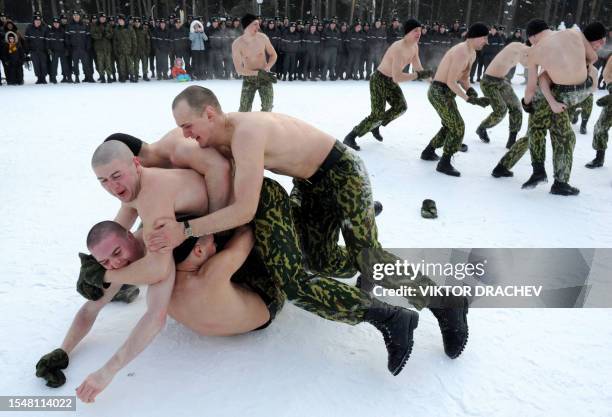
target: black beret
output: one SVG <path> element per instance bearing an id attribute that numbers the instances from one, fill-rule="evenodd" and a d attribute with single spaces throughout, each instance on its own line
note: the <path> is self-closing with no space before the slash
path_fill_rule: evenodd
<path id="1" fill-rule="evenodd" d="M 244 15 L 241 20 L 241 24 L 244 30 L 245 29 L 254 21 L 258 19 L 257 18 L 255 15 L 248 13 Z"/>
<path id="2" fill-rule="evenodd" d="M 532 36 L 534 36 L 545 30 L 548 30 L 549 28 L 547 24 L 544 20 L 540 19 L 533 19 L 528 22 L 526 29 L 526 34 L 528 38 Z"/>
<path id="3" fill-rule="evenodd" d="M 470 39 L 471 38 L 475 38 L 487 36 L 489 33 L 489 27 L 485 24 L 481 22 L 477 22 L 473 24 L 472 24 L 469 29 L 467 33 L 466 38 Z"/>

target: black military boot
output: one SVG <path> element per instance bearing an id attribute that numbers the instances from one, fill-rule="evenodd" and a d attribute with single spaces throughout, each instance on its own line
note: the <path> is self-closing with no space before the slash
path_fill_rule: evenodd
<path id="1" fill-rule="evenodd" d="M 162 75 L 160 74 L 158 74 L 156 78 L 158 81 L 161 80 L 162 80 Z"/>
<path id="2" fill-rule="evenodd" d="M 50 78 L 50 82 L 54 84 L 57 84 L 57 80 L 55 76 L 51 76 Z"/>
<path id="3" fill-rule="evenodd" d="M 464 152 L 464 153 L 468 151 L 468 145 L 467 145 L 463 143 L 462 143 L 459 150 L 460 152 Z"/>
<path id="4" fill-rule="evenodd" d="M 100 83 L 106 83 L 106 79 L 104 75 L 105 74 L 102 74 L 99 79 Z"/>
<path id="5" fill-rule="evenodd" d="M 585 167 L 592 169 L 602 167 L 604 162 L 605 154 L 605 150 L 597 150 L 596 153 L 596 157 L 590 162 L 585 165 Z"/>
<path id="6" fill-rule="evenodd" d="M 491 174 L 492 176 L 496 178 L 503 177 L 511 177 L 513 176 L 513 172 L 504 167 L 501 163 L 498 163 L 498 164 L 494 169 Z"/>
<path id="7" fill-rule="evenodd" d="M 357 151 L 361 150 L 360 149 L 360 146 L 356 144 L 355 140 L 357 136 L 357 133 L 353 130 L 349 132 L 343 141 L 344 144 L 352 148 Z"/>
<path id="8" fill-rule="evenodd" d="M 587 125 L 588 121 L 586 120 L 582 120 L 579 132 L 584 135 L 587 134 Z"/>
<path id="9" fill-rule="evenodd" d="M 79 76 L 75 76 L 74 81 L 74 83 L 78 83 L 76 84 L 80 83 L 80 81 Z"/>
<path id="10" fill-rule="evenodd" d="M 147 82 L 151 81 L 150 80 L 150 79 L 146 73 L 143 75 L 143 80 Z"/>
<path id="11" fill-rule="evenodd" d="M 461 175 L 460 172 L 455 169 L 452 165 L 450 160 L 451 156 L 449 155 L 443 155 L 438 164 L 436 168 L 436 171 L 443 173 L 447 175 L 459 177 Z"/>
<path id="12" fill-rule="evenodd" d="M 413 345 L 413 333 L 418 325 L 419 317 L 417 312 L 394 306 L 383 303 L 373 298 L 371 306 L 365 315 L 364 320 L 375 327 L 382 333 L 388 353 L 388 370 L 395 376 L 399 374 L 403 368 L 411 353 Z"/>
<path id="13" fill-rule="evenodd" d="M 580 110 L 576 110 L 573 114 L 573 116 L 571 122 L 572 124 L 576 124 L 578 121 L 580 113 Z"/>
<path id="14" fill-rule="evenodd" d="M 380 133 L 379 128 L 380 126 L 375 127 L 377 128 L 372 129 L 372 131 L 371 132 L 375 139 L 381 142 L 383 141 L 383 137 L 382 136 Z"/>
<path id="15" fill-rule="evenodd" d="M 109 76 L 107 78 L 107 83 L 110 83 L 108 84 L 115 82 L 115 79 L 113 77 Z"/>
<path id="16" fill-rule="evenodd" d="M 421 153 L 421 158 L 422 160 L 431 161 L 437 161 L 441 158 L 436 154 L 434 146 L 428 145 L 427 146 Z"/>
<path id="17" fill-rule="evenodd" d="M 383 210 L 383 206 L 381 202 L 379 201 L 374 201 L 374 206 L 375 216 L 378 216 Z"/>
<path id="18" fill-rule="evenodd" d="M 70 79 L 66 76 L 63 76 L 61 82 L 62 83 L 71 83 L 72 81 L 73 80 L 68 80 Z"/>
<path id="19" fill-rule="evenodd" d="M 534 188 L 541 182 L 548 182 L 547 175 L 543 163 L 534 163 L 533 166 L 533 172 L 530 178 L 522 186 L 523 189 L 529 189 Z"/>
<path id="20" fill-rule="evenodd" d="M 490 138 L 488 136 L 487 130 L 479 126 L 476 131 L 477 134 L 483 143 L 488 143 L 490 142 Z"/>
<path id="21" fill-rule="evenodd" d="M 518 132 L 510 132 L 508 140 L 506 144 L 506 149 L 510 149 L 514 144 L 516 141 L 516 137 Z"/>
<path id="22" fill-rule="evenodd" d="M 467 320 L 468 308 L 468 301 L 466 297 L 446 296 L 444 297 L 432 297 L 428 307 L 438 321 L 442 336 L 445 353 L 452 359 L 456 358 L 463 352 L 468 340 L 469 332 Z"/>
<path id="23" fill-rule="evenodd" d="M 577 188 L 572 186 L 567 183 L 555 180 L 550 190 L 551 195 L 552 194 L 566 196 L 574 196 L 579 194 L 580 190 Z"/>
<path id="24" fill-rule="evenodd" d="M 137 76 L 131 75 L 129 77 L 129 81 L 132 83 L 137 83 L 138 81 L 136 77 Z"/>
<path id="25" fill-rule="evenodd" d="M 128 304 L 134 301 L 138 297 L 139 293 L 139 289 L 137 286 L 126 284 L 124 284 L 111 301 L 114 302 L 124 302 Z"/>

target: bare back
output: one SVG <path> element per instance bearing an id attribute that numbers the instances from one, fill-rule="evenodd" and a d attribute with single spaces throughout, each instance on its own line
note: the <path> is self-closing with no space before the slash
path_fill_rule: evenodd
<path id="1" fill-rule="evenodd" d="M 525 67 L 527 55 L 530 48 L 518 42 L 512 42 L 500 51 L 489 65 L 484 73 L 487 75 L 498 78 L 503 78 L 507 75 L 511 68 L 515 67 L 518 63 L 522 63 Z"/>
<path id="2" fill-rule="evenodd" d="M 465 78 L 467 76 L 476 57 L 476 53 L 467 46 L 466 42 L 463 42 L 456 45 L 446 52 L 439 65 L 435 75 L 434 80 L 447 84 L 458 81 Z M 451 71 L 451 68 L 459 68 L 459 75 L 456 80 L 449 80 L 449 75 Z"/>
<path id="3" fill-rule="evenodd" d="M 227 336 L 249 332 L 265 324 L 270 318 L 269 311 L 261 298 L 255 293 L 229 281 L 226 277 L 215 276 L 208 273 L 205 266 L 197 275 L 193 275 L 177 271 L 177 277 L 168 309 L 169 315 L 198 334 L 212 336 Z"/>
<path id="4" fill-rule="evenodd" d="M 161 217 L 179 215 L 186 215 L 201 216 L 208 213 L 208 197 L 204 177 L 192 170 L 186 169 L 174 169 L 142 168 L 140 184 L 140 190 L 136 199 L 129 203 L 125 203 L 126 206 L 135 209 L 143 222 L 145 234 L 150 231 L 155 221 Z"/>
<path id="5" fill-rule="evenodd" d="M 244 34 L 236 39 L 232 45 L 232 51 L 234 59 L 234 63 L 239 74 L 248 76 L 257 75 L 257 71 L 265 68 L 267 63 L 266 56 L 266 46 L 269 40 L 265 34 L 261 33 L 257 33 L 253 36 L 248 34 Z"/>
<path id="6" fill-rule="evenodd" d="M 231 144 L 232 150 L 243 145 L 248 145 L 252 138 L 251 133 L 256 131 L 258 140 L 264 141 L 261 145 L 264 150 L 264 168 L 275 173 L 303 179 L 311 177 L 320 166 L 334 145 L 335 139 L 330 135 L 305 122 L 287 115 L 276 113 L 231 113 L 227 115 L 230 124 L 234 125 L 234 133 Z M 246 131 L 250 135 L 243 135 Z M 224 155 L 228 158 L 232 155 Z"/>
<path id="7" fill-rule="evenodd" d="M 603 72 L 603 77 L 604 81 L 608 84 L 612 84 L 612 56 L 611 54 L 607 61 L 606 65 Z"/>
<path id="8" fill-rule="evenodd" d="M 531 47 L 528 53 L 530 65 L 539 65 L 543 70 L 547 72 L 553 83 L 561 85 L 574 85 L 582 83 L 587 79 L 587 70 L 585 48 L 582 34 L 572 29 L 557 32 L 553 32 L 541 40 L 535 45 Z"/>
<path id="9" fill-rule="evenodd" d="M 377 70 L 388 77 L 392 78 L 392 71 L 394 64 L 397 62 L 401 68 L 405 68 L 408 64 L 412 64 L 414 60 L 418 55 L 418 44 L 416 43 L 410 44 L 403 39 L 394 42 L 386 51 L 379 66 L 378 66 Z"/>

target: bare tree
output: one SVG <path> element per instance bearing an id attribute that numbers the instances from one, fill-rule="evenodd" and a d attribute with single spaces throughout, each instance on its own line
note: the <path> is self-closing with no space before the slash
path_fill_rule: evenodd
<path id="1" fill-rule="evenodd" d="M 468 0 L 467 11 L 465 22 L 466 26 L 469 26 L 471 22 L 472 1 L 473 0 Z"/>
<path id="2" fill-rule="evenodd" d="M 580 25 L 582 22 L 582 16 L 584 4 L 584 0 L 578 0 L 578 2 L 575 19 L 576 23 L 576 24 Z"/>

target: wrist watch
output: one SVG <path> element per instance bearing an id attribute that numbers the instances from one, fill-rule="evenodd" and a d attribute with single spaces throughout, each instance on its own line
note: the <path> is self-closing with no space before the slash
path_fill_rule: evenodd
<path id="1" fill-rule="evenodd" d="M 194 236 L 193 233 L 191 226 L 188 221 L 185 221 L 183 222 L 184 226 L 184 232 L 185 238 L 189 238 Z"/>

